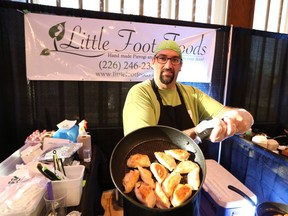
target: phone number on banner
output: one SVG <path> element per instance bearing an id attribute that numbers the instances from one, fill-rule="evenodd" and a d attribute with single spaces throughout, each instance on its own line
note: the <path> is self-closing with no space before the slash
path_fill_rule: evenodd
<path id="1" fill-rule="evenodd" d="M 139 69 L 144 70 L 148 70 L 152 69 L 151 63 L 149 62 L 140 62 L 118 61 L 110 61 L 104 60 L 99 62 L 99 68 L 102 70 L 135 70 Z"/>

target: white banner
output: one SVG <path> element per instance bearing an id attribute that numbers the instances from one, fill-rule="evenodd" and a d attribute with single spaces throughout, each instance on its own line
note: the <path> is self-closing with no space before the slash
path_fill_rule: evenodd
<path id="1" fill-rule="evenodd" d="M 27 78 L 29 80 L 68 80 L 99 81 L 141 81 L 153 78 L 153 70 L 150 64 L 156 45 L 165 39 L 176 40 L 181 47 L 183 58 L 183 65 L 178 77 L 178 82 L 210 82 L 211 78 L 216 37 L 216 29 L 211 29 L 177 26 L 153 24 L 135 22 L 95 19 L 29 13 L 25 15 L 25 31 Z"/>

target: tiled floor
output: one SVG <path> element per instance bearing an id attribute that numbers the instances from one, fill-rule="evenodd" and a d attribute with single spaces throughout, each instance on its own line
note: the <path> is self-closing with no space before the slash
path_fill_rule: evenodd
<path id="1" fill-rule="evenodd" d="M 109 191 L 104 191 L 102 195 L 101 202 L 102 205 L 105 210 L 104 216 L 123 216 L 123 208 L 117 204 L 117 202 L 115 200 L 115 196 L 113 196 L 113 190 L 107 190 Z"/>

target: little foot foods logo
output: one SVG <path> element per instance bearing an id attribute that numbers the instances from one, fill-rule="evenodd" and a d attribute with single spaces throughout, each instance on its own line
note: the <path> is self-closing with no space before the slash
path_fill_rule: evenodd
<path id="1" fill-rule="evenodd" d="M 131 53 L 141 53 L 153 55 L 156 44 L 156 38 L 151 38 L 150 42 L 138 41 L 139 32 L 132 28 L 121 28 L 116 32 L 117 36 L 112 38 L 103 38 L 113 34 L 111 34 L 113 30 L 109 33 L 109 25 L 107 30 L 104 26 L 100 26 L 99 36 L 98 34 L 94 35 L 87 32 L 79 25 L 74 26 L 72 29 L 68 29 L 68 33 L 72 33 L 65 36 L 65 22 L 62 22 L 53 26 L 49 30 L 49 37 L 53 39 L 54 50 L 47 48 L 43 49 L 40 55 L 48 56 L 53 52 L 60 52 L 86 57 L 99 57 L 104 55 L 109 49 L 110 44 L 111 40 L 117 41 L 114 48 L 114 52 Z M 183 54 L 186 55 L 198 56 L 202 57 L 206 54 L 207 46 L 203 45 L 204 35 L 205 34 L 201 34 L 195 37 L 199 38 L 197 40 L 201 44 L 190 44 L 189 42 L 185 46 L 184 44 L 180 45 Z M 161 40 L 177 40 L 181 38 L 181 34 L 174 32 L 170 32 L 168 31 L 163 33 Z M 64 37 L 64 42 L 60 43 L 56 43 L 63 39 Z M 87 55 L 87 53 L 91 53 L 91 51 L 94 53 L 91 55 Z M 100 52 L 100 54 L 95 55 L 95 52 Z"/>
<path id="2" fill-rule="evenodd" d="M 86 48 L 91 41 L 93 47 L 96 41 L 94 36 L 94 39 L 90 39 L 90 34 L 87 39 L 81 39 L 81 46 L 79 47 L 72 44 L 77 36 L 78 35 L 82 33 L 84 35 L 86 34 L 81 32 L 81 30 L 82 30 L 80 26 L 75 26 L 71 35 L 70 41 L 67 45 L 67 43 L 63 43 L 59 45 L 58 49 L 57 43 L 57 41 L 61 41 L 64 37 L 65 33 L 65 23 L 67 22 L 62 22 L 58 24 L 53 26 L 49 29 L 49 36 L 53 39 L 54 49 L 55 50 L 51 50 L 47 48 L 43 49 L 40 55 L 48 56 L 53 52 L 60 52 L 67 53 L 80 56 L 89 57 L 98 57 L 104 55 L 104 53 L 102 53 L 98 55 L 94 55 L 92 56 L 80 54 L 76 52 L 66 51 L 63 49 L 72 48 L 76 50 L 79 50 L 79 48 L 83 49 L 84 47 Z M 84 42 L 87 46 L 85 47 Z M 60 48 L 62 49 L 60 51 L 59 48 Z"/>

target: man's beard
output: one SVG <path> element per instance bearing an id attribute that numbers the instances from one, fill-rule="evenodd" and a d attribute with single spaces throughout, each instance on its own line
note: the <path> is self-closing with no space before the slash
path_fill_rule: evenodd
<path id="1" fill-rule="evenodd" d="M 174 79 L 175 75 L 175 74 L 172 70 L 172 74 L 173 73 L 171 77 L 170 76 L 165 79 L 165 76 L 162 74 L 166 71 L 164 70 L 162 71 L 161 72 L 159 78 L 161 82 L 162 83 L 167 85 L 172 83 Z"/>

